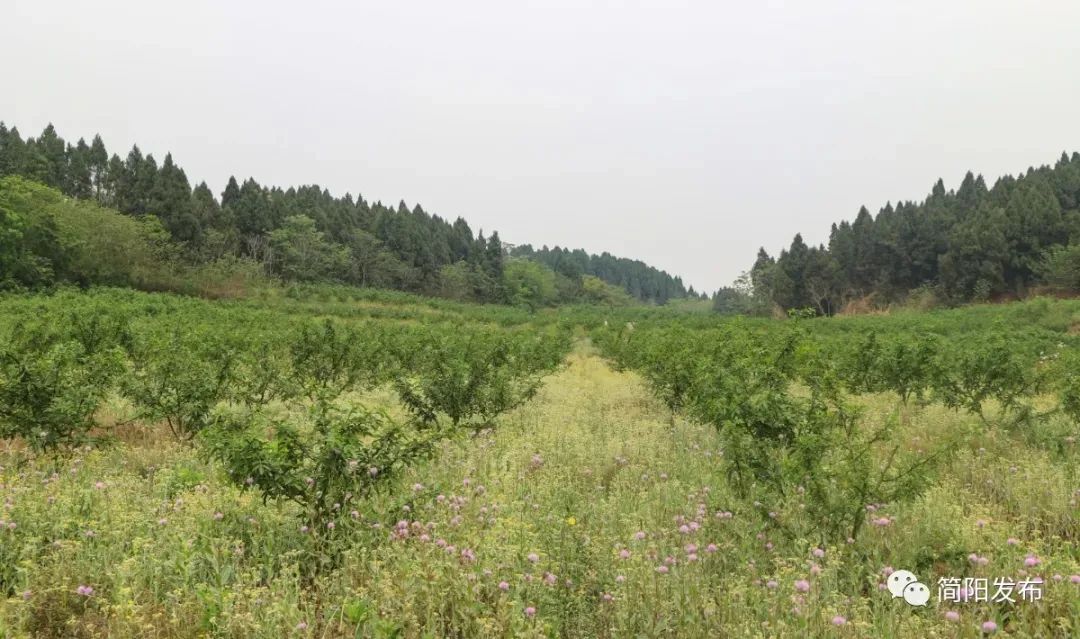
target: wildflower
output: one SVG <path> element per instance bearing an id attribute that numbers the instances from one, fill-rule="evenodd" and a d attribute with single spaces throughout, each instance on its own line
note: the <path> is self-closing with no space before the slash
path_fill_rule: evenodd
<path id="1" fill-rule="evenodd" d="M 807 593 L 810 589 L 810 582 L 804 579 L 799 579 L 794 582 L 794 586 L 797 591 L 803 593 Z"/>
<path id="2" fill-rule="evenodd" d="M 352 512 L 351 510 L 350 516 L 354 519 L 360 518 L 359 517 L 359 512 L 355 510 L 353 510 Z"/>
<path id="3" fill-rule="evenodd" d="M 535 616 L 536 612 L 536 607 L 530 606 L 524 609 L 525 616 L 531 618 Z"/>
<path id="4" fill-rule="evenodd" d="M 577 521 L 575 517 L 571 516 L 565 519 L 567 525 L 572 527 L 576 525 Z"/>
<path id="5" fill-rule="evenodd" d="M 631 557 L 631 553 L 628 549 L 624 549 L 620 551 L 619 556 L 620 558 L 625 560 L 630 558 Z"/>
<path id="6" fill-rule="evenodd" d="M 461 549 L 461 554 L 462 560 L 469 563 L 474 562 L 476 558 L 474 551 L 468 548 Z"/>
<path id="7" fill-rule="evenodd" d="M 680 526 L 679 528 L 679 532 L 683 534 L 689 534 L 690 530 L 689 526 L 685 525 Z"/>
<path id="8" fill-rule="evenodd" d="M 685 546 L 684 549 L 687 554 L 692 554 L 696 553 L 698 549 L 696 544 L 690 543 Z"/>
<path id="9" fill-rule="evenodd" d="M 301 525 L 300 531 L 302 534 L 306 534 L 309 530 L 309 528 L 307 525 L 303 525 L 302 527 Z"/>
<path id="10" fill-rule="evenodd" d="M 983 556 L 978 558 L 978 565 L 983 566 L 984 566 L 988 565 L 989 561 L 988 557 Z"/>
<path id="11" fill-rule="evenodd" d="M 557 580 L 556 576 L 549 572 L 545 572 L 543 580 L 546 584 L 550 586 L 554 586 Z"/>
<path id="12" fill-rule="evenodd" d="M 105 482 L 99 481 L 94 483 L 94 488 L 98 490 L 103 490 L 106 486 Z"/>
<path id="13" fill-rule="evenodd" d="M 836 626 L 842 626 L 846 625 L 847 621 L 842 615 L 837 615 L 832 618 L 831 623 Z"/>
<path id="14" fill-rule="evenodd" d="M 1037 556 L 1033 554 L 1029 554 L 1024 561 L 1024 565 L 1027 567 L 1033 567 L 1038 565 L 1042 562 Z"/>
<path id="15" fill-rule="evenodd" d="M 1007 544 L 1011 546 L 1015 546 L 1019 544 L 1019 540 L 1015 538 L 1011 537 L 1006 540 Z"/>
<path id="16" fill-rule="evenodd" d="M 1080 575 L 1075 574 L 1070 576 L 1070 582 L 1073 584 L 1080 584 Z"/>
<path id="17" fill-rule="evenodd" d="M 379 471 L 378 467 L 373 466 L 368 468 L 368 473 L 370 477 L 374 478 L 378 475 Z"/>
<path id="18" fill-rule="evenodd" d="M 315 481 L 312 477 L 306 477 L 304 481 L 305 481 L 305 483 L 308 487 L 312 487 L 314 485 Z"/>
<path id="19" fill-rule="evenodd" d="M 778 587 L 778 582 L 774 580 L 770 579 L 770 580 L 766 582 L 766 587 L 770 589 L 774 589 Z"/>
<path id="20" fill-rule="evenodd" d="M 691 553 L 687 555 L 687 561 L 690 562 L 694 562 L 698 560 L 698 555 L 695 553 Z"/>
<path id="21" fill-rule="evenodd" d="M 531 563 L 537 563 L 539 560 L 539 556 L 535 553 L 529 553 L 526 558 Z"/>
<path id="22" fill-rule="evenodd" d="M 88 597 L 93 595 L 94 589 L 90 586 L 83 585 L 79 585 L 76 590 L 77 594 Z"/>
<path id="23" fill-rule="evenodd" d="M 952 610 L 950 610 L 944 613 L 944 618 L 951 622 L 955 622 L 959 621 L 960 617 L 959 613 Z"/>
<path id="24" fill-rule="evenodd" d="M 508 582 L 504 580 L 499 582 L 498 587 L 501 591 L 505 592 L 509 592 L 510 586 Z"/>
<path id="25" fill-rule="evenodd" d="M 414 492 L 418 492 L 422 491 L 424 487 L 421 483 L 415 483 L 412 487 L 412 488 Z"/>
<path id="26" fill-rule="evenodd" d="M 664 565 L 661 565 L 656 568 L 656 572 L 662 574 L 666 574 L 670 571 L 669 570 L 668 566 Z"/>
<path id="27" fill-rule="evenodd" d="M 706 548 L 706 552 L 710 553 L 714 553 L 718 550 L 718 546 L 714 543 L 710 543 Z"/>
<path id="28" fill-rule="evenodd" d="M 886 517 L 879 517 L 881 518 L 876 518 L 872 520 L 872 524 L 879 527 L 884 527 L 889 525 L 893 522 L 890 518 Z"/>
<path id="29" fill-rule="evenodd" d="M 621 575 L 617 575 L 619 576 L 616 576 L 615 580 L 617 583 L 621 583 L 625 582 L 625 576 Z"/>
<path id="30" fill-rule="evenodd" d="M 989 634 L 994 632 L 998 629 L 997 623 L 991 620 L 983 622 L 981 626 L 982 632 Z"/>
<path id="31" fill-rule="evenodd" d="M 32 591 L 30 590 L 26 590 L 22 593 L 22 597 L 24 601 L 29 600 L 32 596 Z"/>
<path id="32" fill-rule="evenodd" d="M 84 532 L 84 536 L 88 538 L 92 538 L 96 536 L 96 532 L 92 530 L 88 530 Z"/>
<path id="33" fill-rule="evenodd" d="M 980 528 L 980 529 L 986 526 L 987 522 L 986 521 L 982 519 L 978 519 L 975 523 L 976 527 Z"/>
<path id="34" fill-rule="evenodd" d="M 611 602 L 613 599 L 612 595 L 608 593 L 604 593 L 602 596 L 602 600 L 606 602 Z"/>
<path id="35" fill-rule="evenodd" d="M 219 512 L 215 512 L 213 516 L 213 520 L 219 521 L 223 519 L 223 513 Z"/>
<path id="36" fill-rule="evenodd" d="M 647 534 L 643 531 L 639 531 L 635 533 L 635 539 L 639 541 L 645 539 L 646 535 Z"/>
<path id="37" fill-rule="evenodd" d="M 330 530 L 334 530 L 336 526 L 334 522 L 332 521 L 327 523 L 327 528 Z"/>
<path id="38" fill-rule="evenodd" d="M 812 564 L 810 567 L 810 571 L 812 575 L 821 575 L 819 574 L 823 571 L 822 570 L 820 566 L 816 564 Z"/>
<path id="39" fill-rule="evenodd" d="M 308 625 L 303 620 L 296 625 L 295 629 L 298 631 L 303 631 L 307 629 Z"/>
<path id="40" fill-rule="evenodd" d="M 825 556 L 825 552 L 823 549 L 819 548 L 814 548 L 812 552 L 813 556 L 817 558 L 821 558 Z"/>

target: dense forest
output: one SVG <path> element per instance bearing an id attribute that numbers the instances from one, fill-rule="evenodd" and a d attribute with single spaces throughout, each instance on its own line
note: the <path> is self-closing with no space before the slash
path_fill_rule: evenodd
<path id="1" fill-rule="evenodd" d="M 793 309 L 811 308 L 819 314 L 830 315 L 855 302 L 877 305 L 903 301 L 915 293 L 924 293 L 947 305 L 1020 297 L 1039 289 L 1073 292 L 1080 291 L 1080 154 L 1064 155 L 1054 165 L 1031 168 L 1019 176 L 1003 176 L 989 189 L 983 177 L 968 172 L 957 190 L 947 190 L 940 178 L 924 201 L 888 203 L 874 216 L 863 206 L 853 222 L 844 221 L 832 226 L 828 245 L 808 246 L 800 234 L 775 259 L 761 248 L 752 269 L 731 287 L 721 289 L 714 297 L 714 307 L 721 312 L 767 312 L 770 308 Z"/>
<path id="2" fill-rule="evenodd" d="M 687 291 L 680 277 L 671 275 L 637 260 L 615 257 L 606 252 L 600 255 L 591 255 L 581 249 L 573 250 L 557 247 L 550 249 L 545 246 L 538 250 L 526 244 L 512 248 L 509 255 L 528 258 L 539 262 L 573 281 L 580 281 L 584 275 L 594 276 L 605 282 L 620 286 L 636 299 L 662 304 L 670 299 L 698 296 L 692 287 Z"/>
<path id="3" fill-rule="evenodd" d="M 640 301 L 658 303 L 687 294 L 679 281 L 643 263 L 609 256 L 585 257 L 586 269 L 554 271 L 541 253 L 531 265 L 509 258 L 497 232 L 475 233 L 462 217 L 451 222 L 401 201 L 396 207 L 348 194 L 338 198 L 316 185 L 284 189 L 231 178 L 218 199 L 204 181 L 192 186 L 185 172 L 168 153 L 160 163 L 135 145 L 125 158 L 109 153 L 100 136 L 70 144 L 60 137 L 51 123 L 38 137 L 23 139 L 17 129 L 0 124 L 0 176 L 19 176 L 55 189 L 71 198 L 92 203 L 136 218 L 155 217 L 189 263 L 208 264 L 231 258 L 258 264 L 266 273 L 286 281 L 333 281 L 362 286 L 389 288 L 470 301 L 520 303 L 531 306 L 601 299 L 615 304 L 632 301 L 613 285 Z M 8 273 L 0 279 L 16 285 L 20 283 Z"/>

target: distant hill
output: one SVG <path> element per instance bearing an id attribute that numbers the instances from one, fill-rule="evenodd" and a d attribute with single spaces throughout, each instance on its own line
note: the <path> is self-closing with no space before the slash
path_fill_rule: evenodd
<path id="1" fill-rule="evenodd" d="M 854 220 L 832 224 L 828 245 L 808 246 L 800 234 L 775 259 L 761 248 L 749 276 L 751 285 L 722 290 L 716 300 L 719 309 L 742 308 L 740 297 L 750 297 L 758 306 L 775 305 L 785 309 L 812 308 L 822 314 L 832 314 L 856 299 L 878 303 L 902 300 L 918 288 L 950 304 L 1023 296 L 1038 286 L 1075 291 L 1080 289 L 1080 154 L 1063 154 L 1054 165 L 1031 168 L 1016 177 L 1005 175 L 988 188 L 983 176 L 968 172 L 957 190 L 947 190 L 940 178 L 924 200 L 888 203 L 874 216 L 863 206 Z"/>
<path id="2" fill-rule="evenodd" d="M 135 145 L 124 158 L 108 152 L 100 136 L 70 144 L 62 139 L 50 123 L 38 137 L 23 139 L 18 130 L 0 123 L 0 177 L 17 175 L 60 191 L 63 195 L 137 218 L 155 216 L 188 263 L 206 264 L 228 258 L 257 263 L 267 274 L 288 281 L 324 281 L 401 290 L 470 301 L 538 305 L 620 299 L 585 279 L 590 275 L 606 285 L 619 287 L 638 301 L 656 303 L 687 296 L 681 281 L 640 262 L 609 256 L 585 256 L 584 267 L 565 281 L 566 270 L 556 271 L 544 251 L 524 256 L 547 269 L 540 271 L 513 264 L 496 231 L 475 233 L 462 217 L 451 221 L 402 202 L 392 206 L 348 194 L 336 197 L 317 185 L 284 188 L 259 184 L 256 180 L 231 178 L 218 198 L 203 181 L 194 185 L 169 153 L 161 162 Z"/>

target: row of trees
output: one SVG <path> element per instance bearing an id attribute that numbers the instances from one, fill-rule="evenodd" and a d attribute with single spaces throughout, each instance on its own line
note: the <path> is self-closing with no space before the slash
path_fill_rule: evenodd
<path id="1" fill-rule="evenodd" d="M 1048 284 L 1061 288 L 1079 289 L 1080 243 L 1080 154 L 1063 154 L 1055 165 L 1029 169 L 1018 177 L 1003 176 L 989 189 L 983 177 L 968 172 L 957 190 L 947 190 L 940 179 L 924 201 L 887 204 L 874 216 L 863 206 L 854 221 L 833 224 L 828 245 L 808 246 L 800 234 L 776 259 L 761 248 L 748 277 L 714 297 L 718 311 L 751 307 L 812 308 L 821 314 L 833 314 L 850 301 L 871 298 L 880 302 L 900 301 L 916 289 L 927 288 L 951 304 L 1023 295 L 1036 286 Z"/>
<path id="2" fill-rule="evenodd" d="M 285 189 L 265 186 L 250 178 L 241 182 L 232 177 L 218 200 L 204 181 L 193 186 L 169 153 L 161 163 L 135 145 L 124 159 L 108 152 L 100 136 L 70 144 L 60 137 L 51 124 L 36 138 L 23 139 L 17 129 L 0 124 L 0 176 L 18 175 L 51 187 L 72 198 L 92 201 L 135 217 L 155 215 L 192 263 L 207 263 L 227 257 L 254 260 L 270 273 L 291 281 L 337 281 L 356 285 L 396 289 L 482 302 L 506 302 L 512 299 L 504 281 L 505 251 L 497 232 L 475 234 L 463 218 L 449 221 L 403 202 L 394 207 L 352 196 L 336 197 L 316 185 Z M 604 256 L 591 258 L 580 251 L 594 265 L 569 274 L 572 285 L 562 292 L 584 291 L 584 275 L 595 275 L 604 281 L 622 287 L 638 299 L 660 303 L 685 293 L 680 282 L 639 262 Z"/>
<path id="3" fill-rule="evenodd" d="M 606 252 L 599 255 L 591 255 L 581 249 L 572 250 L 558 247 L 534 249 L 529 243 L 512 248 L 511 255 L 527 258 L 545 265 L 561 276 L 573 282 L 581 282 L 584 276 L 592 276 L 610 284 L 621 287 L 637 300 L 664 305 L 668 300 L 697 295 L 692 288 L 686 289 L 680 277 L 671 275 L 637 260 L 616 257 Z"/>

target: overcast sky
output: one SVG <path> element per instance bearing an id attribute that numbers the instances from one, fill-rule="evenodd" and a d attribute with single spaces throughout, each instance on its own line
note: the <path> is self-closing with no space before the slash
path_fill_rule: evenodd
<path id="1" fill-rule="evenodd" d="M 169 150 L 194 182 L 206 180 L 218 194 L 231 174 L 281 186 L 311 183 L 393 204 L 402 199 L 446 218 L 465 217 L 475 231 L 497 229 L 505 242 L 570 246 L 641 259 L 711 292 L 750 266 L 760 245 L 775 253 L 800 230 L 809 243 L 826 242 L 830 222 L 853 218 L 862 203 L 876 212 L 887 200 L 922 199 L 939 176 L 953 189 L 968 168 L 992 178 L 1056 160 L 1063 150 L 1080 150 L 1080 1 L 959 0 L 736 2 L 408 2 L 339 2 L 85 0 L 0 0 L 0 119 L 34 136 L 51 120 L 69 141 L 100 132 L 110 151 L 125 155 L 133 142 L 160 160 Z"/>

